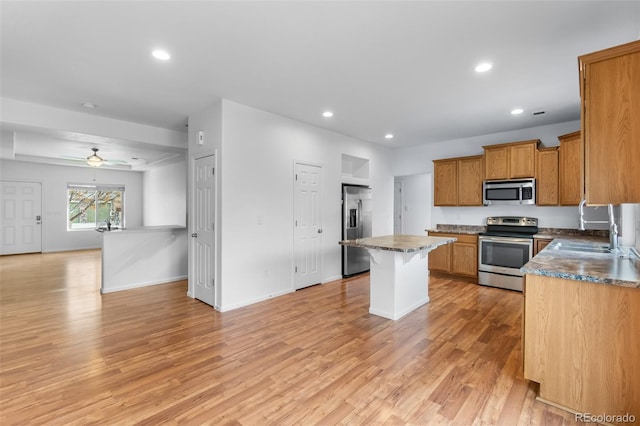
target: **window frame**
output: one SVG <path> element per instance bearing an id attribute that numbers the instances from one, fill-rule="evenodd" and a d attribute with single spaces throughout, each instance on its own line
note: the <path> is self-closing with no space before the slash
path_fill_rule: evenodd
<path id="1" fill-rule="evenodd" d="M 99 227 L 101 222 L 98 219 L 98 201 L 97 197 L 99 192 L 113 191 L 117 191 L 121 192 L 121 218 L 119 226 L 121 229 L 125 228 L 126 215 L 125 196 L 126 192 L 125 185 L 115 184 L 88 184 L 68 183 L 65 191 L 66 203 L 66 229 L 68 232 L 85 231 L 94 231 Z M 95 217 L 94 222 L 89 222 L 95 225 L 92 227 L 86 227 L 72 228 L 69 220 L 70 206 L 71 199 L 70 201 L 69 192 L 72 190 L 95 191 L 94 197 Z"/>

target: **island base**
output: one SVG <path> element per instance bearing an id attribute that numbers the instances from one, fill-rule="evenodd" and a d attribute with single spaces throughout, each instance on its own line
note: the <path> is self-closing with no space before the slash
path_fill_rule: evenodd
<path id="1" fill-rule="evenodd" d="M 398 319 L 429 302 L 428 289 L 428 269 L 426 251 L 415 253 L 406 253 L 383 250 L 369 250 L 371 255 L 370 284 L 370 313 L 375 315 L 394 320 Z"/>

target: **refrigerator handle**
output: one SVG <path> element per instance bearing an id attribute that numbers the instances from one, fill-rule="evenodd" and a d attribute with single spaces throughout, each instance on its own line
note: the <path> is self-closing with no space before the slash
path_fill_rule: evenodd
<path id="1" fill-rule="evenodd" d="M 360 198 L 357 203 L 357 216 L 356 220 L 357 226 L 357 230 L 358 238 L 362 238 L 363 236 L 362 223 L 361 215 L 362 209 L 362 201 Z"/>

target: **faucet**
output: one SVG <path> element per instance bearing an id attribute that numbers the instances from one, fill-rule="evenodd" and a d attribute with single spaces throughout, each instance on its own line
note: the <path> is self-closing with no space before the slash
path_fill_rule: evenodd
<path id="1" fill-rule="evenodd" d="M 608 221 L 588 221 L 584 219 L 584 208 L 586 204 L 586 199 L 582 199 L 579 204 L 579 230 L 585 230 L 585 224 L 605 224 L 605 223 L 609 225 L 609 252 L 617 252 L 619 248 L 618 241 L 618 227 L 616 223 L 613 208 L 613 204 L 608 204 Z"/>
<path id="2" fill-rule="evenodd" d="M 615 217 L 613 211 L 613 205 L 608 203 L 609 225 L 609 237 L 610 243 L 609 251 L 613 252 L 617 252 L 619 248 L 618 243 L 618 238 L 619 236 L 618 231 L 618 227 L 615 221 Z"/>

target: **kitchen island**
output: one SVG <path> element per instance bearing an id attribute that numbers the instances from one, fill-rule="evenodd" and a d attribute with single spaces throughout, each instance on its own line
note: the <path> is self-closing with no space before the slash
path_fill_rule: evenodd
<path id="1" fill-rule="evenodd" d="M 605 414 L 610 416 L 604 423 L 624 424 L 624 415 L 632 415 L 640 419 L 640 306 L 640 259 L 626 251 L 621 254 L 607 252 L 605 243 L 567 239 L 556 239 L 520 269 L 525 273 L 523 349 L 524 355 L 524 378 L 539 383 L 539 400 L 575 413 Z"/>
<path id="2" fill-rule="evenodd" d="M 427 253 L 440 246 L 454 242 L 457 238 L 435 237 L 408 235 L 389 235 L 385 236 L 340 241 L 340 245 L 365 248 L 371 257 L 370 280 L 370 313 L 390 319 L 396 320 L 423 305 L 429 302 L 428 289 L 428 268 Z"/>
<path id="3" fill-rule="evenodd" d="M 105 293 L 186 279 L 188 274 L 188 262 L 187 253 L 188 247 L 187 228 L 183 226 L 148 226 L 137 228 L 100 231 L 102 235 L 102 274 L 101 293 Z"/>

